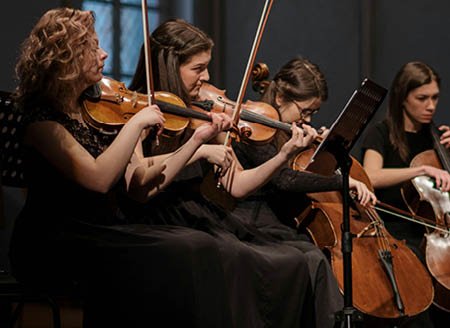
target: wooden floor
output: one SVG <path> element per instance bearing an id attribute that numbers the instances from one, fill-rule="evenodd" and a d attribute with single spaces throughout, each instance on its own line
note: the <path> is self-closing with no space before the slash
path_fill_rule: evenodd
<path id="1" fill-rule="evenodd" d="M 26 303 L 22 314 L 16 324 L 15 328 L 53 328 L 52 313 L 50 308 L 47 304 L 34 303 Z M 60 304 L 61 322 L 61 328 L 82 328 L 82 311 L 79 306 L 70 304 Z"/>

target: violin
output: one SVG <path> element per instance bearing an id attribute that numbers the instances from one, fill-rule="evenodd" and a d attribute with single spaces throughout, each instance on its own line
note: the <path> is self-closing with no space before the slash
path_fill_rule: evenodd
<path id="1" fill-rule="evenodd" d="M 450 311 L 450 203 L 450 197 L 449 192 L 443 192 L 436 187 L 433 179 L 426 176 L 419 176 L 414 178 L 411 182 L 403 186 L 401 190 L 403 198 L 409 209 L 412 213 L 425 217 L 434 218 L 435 224 L 437 228 L 430 228 L 429 224 L 425 236 L 425 258 L 428 269 L 433 277 L 435 289 L 435 294 L 434 303 L 443 310 Z M 410 163 L 410 167 L 417 167 L 423 165 L 427 165 L 446 170 L 450 173 L 450 157 L 448 151 L 440 142 L 439 132 L 433 122 L 430 127 L 434 148 L 423 152 L 416 155 Z"/>
<path id="2" fill-rule="evenodd" d="M 83 103 L 83 116 L 88 124 L 106 134 L 117 134 L 121 127 L 137 112 L 148 105 L 147 95 L 128 90 L 123 82 L 117 81 L 108 77 L 104 77 L 97 85 L 100 89 L 99 94 L 86 98 Z M 235 103 L 226 97 L 224 91 L 218 89 L 210 84 L 205 83 L 200 90 L 201 97 L 210 101 L 201 103 L 197 102 L 189 109 L 178 96 L 168 92 L 159 91 L 155 92 L 156 103 L 164 114 L 166 121 L 164 128 L 164 134 L 170 137 L 179 135 L 187 128 L 195 129 L 206 121 L 212 121 L 206 113 L 208 111 L 218 113 L 224 112 L 231 116 Z M 233 135 L 237 140 L 259 143 L 264 143 L 270 141 L 279 129 L 290 133 L 291 128 L 289 124 L 279 121 L 278 112 L 271 106 L 262 102 L 247 101 L 242 107 L 241 118 Z"/>
<path id="3" fill-rule="evenodd" d="M 353 235 L 352 264 L 353 301 L 355 308 L 365 314 L 378 319 L 399 319 L 416 315 L 426 310 L 432 304 L 434 292 L 431 278 L 424 266 L 404 241 L 398 241 L 390 235 L 374 208 L 365 208 L 355 201 L 350 208 L 350 230 Z M 341 291 L 344 286 L 342 245 L 341 244 L 342 234 L 343 200 L 341 192 L 334 192 L 307 193 L 310 202 L 309 207 L 299 215 L 296 219 L 300 226 L 306 228 L 315 244 L 322 249 L 327 249 L 331 256 L 331 265 Z M 307 167 L 314 152 L 313 147 L 297 155 L 292 164 L 293 170 L 301 170 Z M 353 157 L 350 176 L 365 183 L 368 187 L 372 189 L 369 178 L 360 164 Z M 324 167 L 318 167 L 317 172 L 324 173 Z M 334 174 L 331 170 L 328 175 Z"/>
<path id="4" fill-rule="evenodd" d="M 243 140 L 259 144 L 269 142 L 274 136 L 279 129 L 290 134 L 291 128 L 290 124 L 281 122 L 279 114 L 277 110 L 269 104 L 262 102 L 248 100 L 241 105 L 240 118 L 237 125 L 238 134 Z M 199 93 L 199 98 L 203 100 L 203 104 L 207 104 L 209 110 L 218 113 L 222 112 L 231 116 L 237 103 L 225 96 L 225 90 L 220 90 L 211 84 L 204 82 L 201 87 Z"/>
<path id="5" fill-rule="evenodd" d="M 126 88 L 124 83 L 104 76 L 98 84 L 100 91 L 96 98 L 91 97 L 83 101 L 83 117 L 88 124 L 106 134 L 117 134 L 123 125 L 135 114 L 148 105 L 147 95 L 141 94 Z M 181 98 L 171 93 L 162 91 L 155 92 L 156 103 L 164 114 L 166 121 L 164 125 L 164 133 L 168 136 L 174 136 L 179 135 L 189 126 L 191 117 L 203 122 L 212 120 L 204 111 L 199 108 L 193 109 L 187 107 Z"/>
<path id="6" fill-rule="evenodd" d="M 268 79 L 270 72 L 267 64 L 261 62 L 256 64 L 255 64 L 252 70 L 252 86 L 253 90 L 259 94 L 263 95 L 265 91 L 270 83 Z"/>

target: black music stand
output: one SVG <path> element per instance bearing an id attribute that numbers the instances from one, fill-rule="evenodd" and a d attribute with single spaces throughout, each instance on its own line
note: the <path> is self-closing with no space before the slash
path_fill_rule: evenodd
<path id="1" fill-rule="evenodd" d="M 362 315 L 353 307 L 352 292 L 352 261 L 351 257 L 352 249 L 352 240 L 353 236 L 350 231 L 349 212 L 349 175 L 352 162 L 350 154 L 351 149 L 386 96 L 387 90 L 366 78 L 358 89 L 354 92 L 336 120 L 331 127 L 329 133 L 315 151 L 306 170 L 318 173 L 326 174 L 330 172 L 334 172 L 339 169 L 341 171 L 343 182 L 343 212 L 342 245 L 344 276 L 344 309 L 335 314 L 336 322 L 336 327 L 352 327 L 354 322 L 362 321 Z M 321 170 L 316 166 L 320 163 Z"/>

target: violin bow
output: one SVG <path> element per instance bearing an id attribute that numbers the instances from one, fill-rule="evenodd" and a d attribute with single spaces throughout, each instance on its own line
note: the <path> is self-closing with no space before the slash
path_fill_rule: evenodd
<path id="1" fill-rule="evenodd" d="M 143 28 L 144 46 L 145 62 L 146 76 L 147 90 L 148 104 L 156 104 L 154 89 L 154 84 L 153 77 L 151 56 L 150 39 L 149 27 L 148 18 L 148 11 L 147 0 L 142 0 L 141 3 L 142 18 Z M 159 139 L 156 133 L 155 140 L 156 146 L 159 146 Z"/>
<path id="2" fill-rule="evenodd" d="M 263 9 L 256 33 L 251 50 L 247 64 L 241 84 L 238 95 L 237 99 L 232 116 L 232 120 L 234 125 L 238 124 L 240 117 L 241 108 L 243 100 L 248 84 L 251 75 L 255 60 L 261 41 L 262 37 L 268 18 L 271 9 L 273 4 L 273 0 L 266 0 Z M 225 147 L 230 145 L 230 131 L 227 131 L 224 143 Z M 220 173 L 220 167 L 217 171 L 217 175 L 221 174 Z M 218 182 L 217 187 L 221 186 L 220 182 Z"/>
<path id="3" fill-rule="evenodd" d="M 150 104 L 154 104 L 154 86 L 152 70 L 151 53 L 149 33 L 148 12 L 147 0 L 141 0 L 142 12 L 143 33 L 144 41 L 145 64 L 146 72 L 146 78 L 148 89 L 147 88 L 148 102 Z"/>
<path id="4" fill-rule="evenodd" d="M 260 20 L 250 53 L 246 68 L 241 84 L 232 117 L 233 122 L 236 126 L 240 118 L 241 107 L 243 100 L 253 68 L 257 52 L 259 48 L 262 37 L 263 32 L 265 28 L 268 18 L 273 2 L 273 0 L 266 0 L 261 16 Z M 228 131 L 226 135 L 225 145 L 229 145 L 230 132 Z"/>

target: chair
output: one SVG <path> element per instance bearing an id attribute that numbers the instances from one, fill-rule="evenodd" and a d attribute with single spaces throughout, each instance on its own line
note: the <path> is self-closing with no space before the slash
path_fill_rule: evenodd
<path id="1" fill-rule="evenodd" d="M 26 188 L 26 182 L 24 176 L 22 151 L 20 139 L 22 114 L 15 110 L 10 92 L 0 91 L 0 149 L 2 150 L 0 159 L 1 175 L 1 181 L 3 185 L 13 187 Z"/>
<path id="2" fill-rule="evenodd" d="M 10 92 L 0 91 L 0 168 L 1 172 L 0 179 L 0 186 L 23 188 L 27 186 L 24 172 L 22 150 L 20 138 L 21 132 L 21 125 L 22 115 L 15 109 Z M 14 327 L 21 313 L 26 302 L 42 302 L 48 304 L 52 311 L 53 323 L 53 327 L 57 328 L 61 328 L 60 310 L 59 306 L 52 295 L 40 291 L 36 291 L 18 282 L 8 270 L 0 264 L 0 308 L 4 310 L 0 312 L 0 327 Z M 14 308 L 13 304 L 17 304 Z M 1 322 L 6 322 L 6 325 Z"/>

